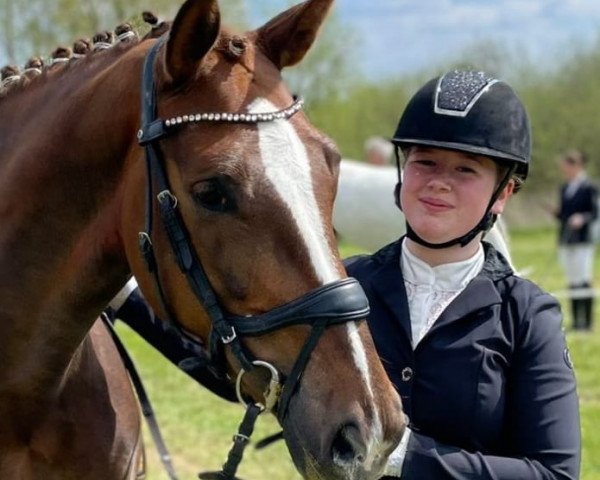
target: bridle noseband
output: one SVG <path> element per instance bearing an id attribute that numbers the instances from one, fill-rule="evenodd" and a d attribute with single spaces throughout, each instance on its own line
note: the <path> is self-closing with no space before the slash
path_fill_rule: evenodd
<path id="1" fill-rule="evenodd" d="M 277 398 L 270 394 L 260 409 L 274 408 L 279 419 L 283 423 L 291 397 L 298 385 L 311 353 L 325 329 L 331 325 L 364 319 L 369 312 L 368 300 L 356 279 L 348 278 L 338 280 L 320 287 L 299 298 L 263 314 L 244 317 L 232 315 L 223 310 L 191 243 L 188 231 L 177 208 L 177 199 L 171 191 L 166 171 L 164 158 L 159 144 L 160 140 L 175 133 L 179 127 L 194 122 L 257 123 L 289 118 L 302 108 L 302 101 L 297 98 L 290 107 L 280 111 L 260 114 L 240 113 L 195 113 L 172 118 L 166 121 L 157 117 L 156 94 L 153 73 L 155 57 L 164 40 L 160 39 L 152 48 L 145 59 L 142 83 L 142 126 L 138 133 L 139 144 L 145 148 L 147 175 L 145 230 L 139 234 L 140 250 L 155 281 L 159 298 L 168 321 L 184 335 L 188 336 L 171 314 L 167 306 L 152 245 L 153 191 L 155 185 L 158 192 L 156 196 L 159 216 L 167 235 L 172 252 L 180 269 L 185 276 L 193 292 L 211 318 L 212 328 L 209 344 L 211 358 L 218 367 L 224 370 L 223 345 L 228 345 L 241 365 L 239 383 L 244 372 L 251 370 L 256 366 L 265 367 L 267 363 L 255 359 L 241 341 L 241 336 L 255 336 L 293 325 L 309 324 L 312 329 L 293 366 Z M 268 363 L 273 379 L 277 370 Z M 273 390 L 273 384 L 267 390 Z"/>

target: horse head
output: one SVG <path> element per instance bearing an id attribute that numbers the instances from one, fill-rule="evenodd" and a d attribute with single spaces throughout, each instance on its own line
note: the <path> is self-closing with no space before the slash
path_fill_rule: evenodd
<path id="1" fill-rule="evenodd" d="M 310 478 L 376 478 L 389 451 L 395 446 L 403 429 L 400 403 L 379 362 L 363 320 L 366 313 L 362 290 L 346 277 L 336 247 L 331 221 L 340 157 L 333 142 L 311 125 L 282 80 L 281 69 L 299 63 L 313 42 L 332 0 L 310 0 L 292 8 L 255 30 L 239 36 L 220 26 L 217 0 L 189 0 L 180 9 L 165 40 L 159 39 L 146 60 L 140 140 L 149 156 L 147 171 L 155 175 L 148 187 L 158 198 L 144 202 L 139 194 L 147 180 L 138 170 L 124 194 L 123 233 L 132 269 L 156 311 L 208 346 L 218 344 L 213 353 L 223 349 L 230 377 L 239 375 L 241 395 L 263 404 L 269 370 L 255 365 L 267 365 L 287 378 L 281 398 L 273 406 L 283 426 L 285 439 L 298 469 Z M 137 241 L 139 231 L 143 250 L 152 249 L 149 267 L 139 256 Z M 146 227 L 139 223 L 146 210 Z M 135 164 L 143 163 L 137 150 Z"/>
<path id="2" fill-rule="evenodd" d="M 347 278 L 338 253 L 331 221 L 340 157 L 334 143 L 310 124 L 302 109 L 302 101 L 292 96 L 281 77 L 281 70 L 300 61 L 312 44 L 333 0 L 309 0 L 287 10 L 261 27 L 240 35 L 221 27 L 217 0 L 186 0 L 172 22 L 158 22 L 147 36 L 139 40 L 126 28 L 119 29 L 119 45 L 113 45 L 113 34 L 104 32 L 69 49 L 56 49 L 51 66 L 35 63 L 24 79 L 11 70 L 3 72 L 1 116 L 3 227 L 0 237 L 0 280 L 6 293 L 1 314 L 7 364 L 0 386 L 18 394 L 5 411 L 18 412 L 20 422 L 51 403 L 77 348 L 101 310 L 133 272 L 154 310 L 188 336 L 201 342 L 230 379 L 237 379 L 239 395 L 244 402 L 256 402 L 277 413 L 296 467 L 308 478 L 351 479 L 379 478 L 387 454 L 396 446 L 405 426 L 399 399 L 380 364 L 364 320 L 369 310 L 365 296 L 356 282 Z M 22 346 L 36 345 L 34 356 Z"/>

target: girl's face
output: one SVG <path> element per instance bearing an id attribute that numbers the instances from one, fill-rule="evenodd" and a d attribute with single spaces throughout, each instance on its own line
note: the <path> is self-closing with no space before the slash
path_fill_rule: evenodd
<path id="1" fill-rule="evenodd" d="M 443 243 L 466 234 L 481 220 L 500 179 L 496 164 L 489 157 L 436 148 L 410 147 L 404 167 L 401 194 L 401 206 L 408 222 L 417 234 L 429 243 Z M 502 213 L 505 203 L 512 193 L 514 185 L 511 180 L 492 207 L 492 213 L 497 214 Z"/>

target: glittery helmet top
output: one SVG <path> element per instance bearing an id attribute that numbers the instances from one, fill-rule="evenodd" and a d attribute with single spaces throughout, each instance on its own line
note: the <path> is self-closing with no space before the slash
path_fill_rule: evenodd
<path id="1" fill-rule="evenodd" d="M 531 149 L 531 139 L 530 126 L 527 113 L 520 99 L 509 85 L 490 76 L 483 72 L 469 71 L 452 71 L 429 81 L 411 98 L 400 120 L 392 141 L 399 146 L 420 145 L 445 148 L 488 156 L 503 163 L 516 163 L 516 173 L 525 178 L 528 172 Z"/>

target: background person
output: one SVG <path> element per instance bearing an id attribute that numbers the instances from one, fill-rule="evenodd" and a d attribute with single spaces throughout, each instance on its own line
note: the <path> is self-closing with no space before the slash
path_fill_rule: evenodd
<path id="1" fill-rule="evenodd" d="M 376 136 L 372 136 L 367 139 L 364 144 L 365 156 L 365 161 L 369 164 L 379 166 L 391 165 L 393 146 L 390 141 L 382 137 Z"/>
<path id="2" fill-rule="evenodd" d="M 585 169 L 586 157 L 580 150 L 572 150 L 565 153 L 560 159 L 560 170 L 565 182 L 560 189 L 559 207 L 556 215 L 559 221 L 559 260 L 564 270 L 570 292 L 573 328 L 577 330 L 591 330 L 593 321 L 593 292 L 592 288 L 594 255 L 594 244 L 591 233 L 592 222 L 597 218 L 598 191 L 595 185 L 588 179 Z"/>

